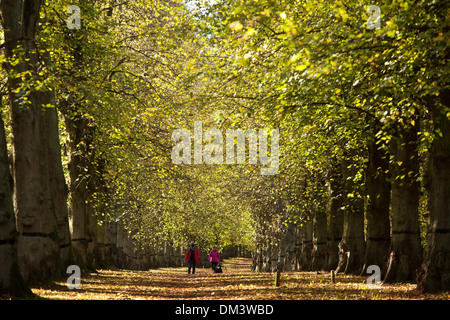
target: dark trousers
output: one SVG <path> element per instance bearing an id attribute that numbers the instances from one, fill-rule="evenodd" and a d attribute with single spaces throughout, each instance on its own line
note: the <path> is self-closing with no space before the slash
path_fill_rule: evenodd
<path id="1" fill-rule="evenodd" d="M 211 262 L 212 268 L 213 272 L 214 271 L 218 264 L 218 262 Z"/>
<path id="2" fill-rule="evenodd" d="M 189 261 L 188 264 L 188 274 L 190 274 L 191 273 L 191 269 L 192 267 L 192 274 L 195 274 L 195 270 L 196 264 L 197 263 Z"/>

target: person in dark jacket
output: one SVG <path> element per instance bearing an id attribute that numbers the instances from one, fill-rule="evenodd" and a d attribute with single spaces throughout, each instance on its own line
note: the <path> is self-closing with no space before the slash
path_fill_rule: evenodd
<path id="1" fill-rule="evenodd" d="M 196 262 L 197 264 L 199 260 L 199 252 L 198 250 L 193 243 L 192 243 L 186 253 L 185 260 L 187 263 L 188 261 L 188 274 L 190 274 L 191 273 L 191 269 L 192 267 L 192 274 L 196 274 L 195 273 Z"/>

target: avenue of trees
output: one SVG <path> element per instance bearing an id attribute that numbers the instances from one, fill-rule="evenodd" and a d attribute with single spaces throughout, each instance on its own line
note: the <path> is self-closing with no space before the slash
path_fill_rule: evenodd
<path id="1" fill-rule="evenodd" d="M 370 13 L 366 13 L 367 5 L 356 1 L 290 1 L 280 2 L 264 1 L 232 2 L 219 3 L 209 26 L 218 52 L 227 47 L 235 62 L 221 70 L 220 78 L 234 77 L 234 96 L 244 106 L 249 117 L 263 119 L 284 133 L 280 176 L 260 180 L 250 192 L 259 240 L 254 269 L 272 270 L 284 265 L 306 269 L 334 269 L 338 272 L 364 273 L 369 265 L 379 265 L 385 282 L 412 281 L 418 279 L 420 289 L 434 291 L 449 287 L 449 213 L 450 113 L 448 61 L 448 17 L 444 2 L 426 2 L 400 1 L 379 5 L 382 23 L 379 29 L 367 28 Z"/>
<path id="2" fill-rule="evenodd" d="M 383 282 L 415 281 L 424 293 L 450 289 L 450 154 L 449 15 L 446 1 L 396 1 L 365 3 L 358 1 L 238 0 L 170 2 L 146 0 L 0 0 L 0 88 L 1 100 L 0 149 L 0 294 L 27 295 L 33 282 L 64 276 L 68 265 L 75 264 L 87 270 L 111 266 L 141 269 L 163 265 L 180 265 L 187 245 L 193 241 L 204 253 L 214 244 L 235 254 L 246 255 L 252 250 L 254 271 L 295 270 L 332 270 L 363 275 L 371 264 L 381 267 Z M 174 129 L 194 129 L 194 121 L 202 121 L 203 129 L 254 129 L 271 128 L 279 130 L 279 169 L 276 175 L 261 175 L 261 164 L 249 164 L 248 154 L 244 165 L 173 164 L 171 157 Z M 69 5 L 80 7 L 81 28 L 68 28 Z M 380 7 L 380 28 L 367 28 L 372 14 L 366 8 L 372 4 Z"/>

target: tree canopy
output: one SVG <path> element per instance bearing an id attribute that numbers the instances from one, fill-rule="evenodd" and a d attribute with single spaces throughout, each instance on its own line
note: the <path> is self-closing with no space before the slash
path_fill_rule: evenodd
<path id="1" fill-rule="evenodd" d="M 254 269 L 274 270 L 284 263 L 292 268 L 333 269 L 351 273 L 364 273 L 369 265 L 380 265 L 386 281 L 415 281 L 418 274 L 420 288 L 431 291 L 448 289 L 448 260 L 449 230 L 448 182 L 450 127 L 448 44 L 449 11 L 445 1 L 422 1 L 400 0 L 381 2 L 302 0 L 129 1 L 23 1 L 12 6 L 13 0 L 1 0 L 1 74 L 3 153 L 9 152 L 11 165 L 4 168 L 14 179 L 14 200 L 15 220 L 0 235 L 0 243 L 19 243 L 17 258 L 24 278 L 29 281 L 34 273 L 44 273 L 34 261 L 45 260 L 51 253 L 32 259 L 24 237 L 41 236 L 43 253 L 50 247 L 61 256 L 63 266 L 69 260 L 90 268 L 105 261 L 106 246 L 123 231 L 135 252 L 184 247 L 193 241 L 204 250 L 216 244 L 221 248 L 241 246 L 253 251 Z M 258 139 L 244 138 L 244 163 L 229 164 L 226 158 L 239 160 L 237 149 L 228 149 L 227 132 L 256 132 Z M 189 163 L 174 163 L 175 131 L 189 132 Z M 278 161 L 276 173 L 260 174 L 267 168 L 268 158 Z M 206 158 L 221 155 L 220 164 L 207 164 Z M 194 162 L 197 151 L 203 155 L 201 163 Z M 252 148 L 258 151 L 257 161 L 252 161 Z M 196 144 L 196 129 L 204 141 Z M 262 132 L 271 132 L 263 143 Z M 35 221 L 48 221 L 45 228 Z M 269 152 L 263 156 L 264 142 Z M 61 251 L 68 246 L 71 253 Z"/>

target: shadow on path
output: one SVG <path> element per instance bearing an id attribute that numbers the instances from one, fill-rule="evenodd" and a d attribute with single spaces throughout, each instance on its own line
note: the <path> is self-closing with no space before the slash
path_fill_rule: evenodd
<path id="1" fill-rule="evenodd" d="M 270 273 L 256 273 L 251 271 L 251 258 L 233 258 L 223 261 L 224 272 L 220 274 L 214 274 L 210 268 L 197 268 L 194 275 L 187 273 L 187 267 L 153 269 L 145 271 L 121 270 L 100 270 L 96 273 L 92 273 L 82 278 L 81 289 L 69 290 L 64 282 L 57 282 L 32 289 L 35 294 L 42 298 L 47 299 L 117 300 L 138 299 L 152 300 L 157 299 L 200 299 L 204 300 L 235 299 L 244 299 L 248 300 L 261 299 L 267 300 L 276 299 L 296 300 L 301 299 L 437 299 L 449 299 L 449 293 L 443 293 L 436 295 L 417 295 L 415 284 L 406 284 L 384 285 L 379 289 L 368 289 L 364 277 L 349 275 L 336 275 L 337 283 L 332 284 L 328 273 L 294 271 L 282 273 L 280 287 L 274 287 L 274 275 Z"/>

